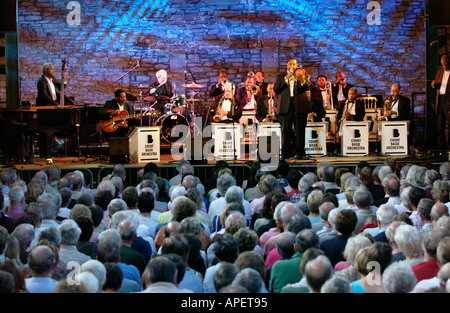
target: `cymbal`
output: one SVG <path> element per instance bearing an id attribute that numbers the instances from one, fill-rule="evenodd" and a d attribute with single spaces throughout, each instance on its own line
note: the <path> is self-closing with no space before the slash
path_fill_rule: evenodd
<path id="1" fill-rule="evenodd" d="M 181 85 L 184 87 L 191 88 L 203 88 L 206 86 L 199 84 L 195 84 L 197 83 L 193 82 L 189 84 L 185 84 Z"/>
<path id="2" fill-rule="evenodd" d="M 148 102 L 163 101 L 169 101 L 170 99 L 169 97 L 165 96 L 146 96 L 148 97 L 144 97 L 143 100 Z"/>
<path id="3" fill-rule="evenodd" d="M 126 99 L 130 101 L 137 101 L 138 98 L 133 94 L 131 93 L 126 93 Z"/>

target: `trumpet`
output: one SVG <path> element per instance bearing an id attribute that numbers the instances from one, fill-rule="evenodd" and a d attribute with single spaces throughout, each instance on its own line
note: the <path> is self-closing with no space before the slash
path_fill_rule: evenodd
<path id="1" fill-rule="evenodd" d="M 332 92 L 332 83 L 329 81 L 328 80 L 325 84 L 326 92 L 327 96 L 330 100 L 331 109 L 334 109 L 333 97 Z"/>
<path id="2" fill-rule="evenodd" d="M 267 122 L 273 122 L 274 118 L 274 111 L 273 107 L 274 105 L 274 101 L 273 97 L 270 97 L 268 101 L 268 112 L 265 119 L 262 121 Z"/>
<path id="3" fill-rule="evenodd" d="M 251 87 L 250 86 L 249 90 L 252 95 L 254 95 L 258 94 L 260 88 L 256 85 L 255 85 Z"/>
<path id="4" fill-rule="evenodd" d="M 341 84 L 345 84 L 346 82 L 346 78 L 345 77 L 341 77 L 339 80 Z"/>

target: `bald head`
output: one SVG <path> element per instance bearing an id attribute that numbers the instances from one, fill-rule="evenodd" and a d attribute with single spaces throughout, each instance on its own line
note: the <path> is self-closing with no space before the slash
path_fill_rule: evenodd
<path id="1" fill-rule="evenodd" d="M 169 234 L 180 233 L 182 232 L 182 227 L 180 223 L 176 221 L 172 221 L 168 223 L 165 229 L 165 233 L 171 235 Z"/>
<path id="2" fill-rule="evenodd" d="M 433 222 L 437 222 L 440 217 L 445 216 L 449 216 L 449 212 L 448 208 L 444 203 L 440 202 L 436 202 L 432 207 L 431 214 L 431 218 Z"/>

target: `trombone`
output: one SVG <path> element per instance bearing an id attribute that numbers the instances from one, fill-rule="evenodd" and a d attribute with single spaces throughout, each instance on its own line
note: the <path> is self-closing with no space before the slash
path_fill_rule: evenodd
<path id="1" fill-rule="evenodd" d="M 330 99 L 331 109 L 334 109 L 333 97 L 332 92 L 332 83 L 329 81 L 328 80 L 325 84 L 326 94 L 327 94 L 327 98 Z"/>

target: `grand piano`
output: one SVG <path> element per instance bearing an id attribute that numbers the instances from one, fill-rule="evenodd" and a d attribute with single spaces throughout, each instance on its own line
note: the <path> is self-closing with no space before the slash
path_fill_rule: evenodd
<path id="1" fill-rule="evenodd" d="M 19 130 L 22 124 L 25 138 L 32 138 L 36 135 L 39 135 L 39 157 L 43 158 L 47 158 L 51 157 L 51 149 L 53 137 L 58 136 L 68 138 L 77 136 L 77 129 L 76 124 L 80 125 L 99 123 L 96 114 L 100 108 L 98 105 L 73 105 L 69 106 L 47 106 L 27 107 L 22 109 L 22 119 L 20 110 L 16 108 L 2 108 L 3 117 L 10 119 L 15 127 Z M 25 144 L 28 144 L 30 149 L 32 144 L 25 139 Z"/>

